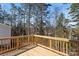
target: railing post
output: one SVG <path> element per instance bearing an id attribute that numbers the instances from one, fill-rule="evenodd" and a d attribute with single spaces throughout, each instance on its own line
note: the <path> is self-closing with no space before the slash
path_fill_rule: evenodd
<path id="1" fill-rule="evenodd" d="M 52 40 L 50 38 L 49 43 L 49 47 L 52 48 Z"/>

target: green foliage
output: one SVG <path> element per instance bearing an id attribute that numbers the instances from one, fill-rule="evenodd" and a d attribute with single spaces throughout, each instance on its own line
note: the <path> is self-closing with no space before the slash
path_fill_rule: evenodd
<path id="1" fill-rule="evenodd" d="M 57 25 L 55 30 L 56 32 L 56 36 L 59 37 L 66 37 L 67 39 L 68 33 L 68 29 L 66 27 L 68 23 L 68 19 L 65 19 L 65 18 L 63 13 L 62 12 L 59 16 L 59 18 L 57 20 Z"/>
<path id="2" fill-rule="evenodd" d="M 68 13 L 72 15 L 72 19 L 76 20 L 79 24 L 79 3 L 73 3 L 70 8 L 70 13 Z"/>

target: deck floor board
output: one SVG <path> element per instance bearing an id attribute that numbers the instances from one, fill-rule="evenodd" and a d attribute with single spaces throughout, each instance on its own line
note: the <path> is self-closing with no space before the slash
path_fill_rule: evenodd
<path id="1" fill-rule="evenodd" d="M 56 53 L 46 49 L 39 46 L 36 47 L 30 50 L 26 51 L 24 53 L 17 55 L 20 56 L 60 56 L 60 55 Z"/>

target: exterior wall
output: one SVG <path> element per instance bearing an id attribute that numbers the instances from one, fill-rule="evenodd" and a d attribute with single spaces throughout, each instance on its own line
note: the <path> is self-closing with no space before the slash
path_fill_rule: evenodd
<path id="1" fill-rule="evenodd" d="M 7 25 L 3 24 L 0 23 L 0 40 L 0 45 L 9 44 L 10 42 L 10 40 L 3 40 L 1 38 L 4 37 L 10 37 L 11 35 L 11 27 Z M 2 41 L 2 44 L 1 42 Z"/>

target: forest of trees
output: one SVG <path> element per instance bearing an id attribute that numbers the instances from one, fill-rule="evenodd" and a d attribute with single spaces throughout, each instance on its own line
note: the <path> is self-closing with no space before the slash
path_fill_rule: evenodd
<path id="1" fill-rule="evenodd" d="M 21 3 L 19 7 L 13 3 L 9 4 L 11 5 L 10 13 L 8 12 L 4 9 L 3 9 L 1 5 L 0 6 L 0 23 L 4 23 L 10 26 L 11 26 L 11 30 L 12 30 L 11 32 L 12 36 L 25 35 L 36 34 L 41 35 L 54 36 L 59 37 L 63 37 L 68 38 L 70 34 L 70 31 L 68 27 L 67 26 L 70 21 L 70 20 L 65 18 L 63 12 L 58 12 L 60 11 L 56 8 L 54 8 L 54 14 L 54 18 L 56 23 L 53 25 L 52 26 L 49 20 L 50 16 L 53 16 L 53 15 L 50 15 L 51 12 L 47 9 L 51 6 L 51 4 L 41 3 L 37 4 L 33 3 Z M 78 22 L 78 24 L 76 26 L 78 29 L 79 25 L 79 18 L 78 20 L 79 16 L 79 4 L 71 4 L 71 7 L 69 8 L 70 12 L 69 13 L 72 17 L 72 19 L 75 19 L 71 22 Z"/>

